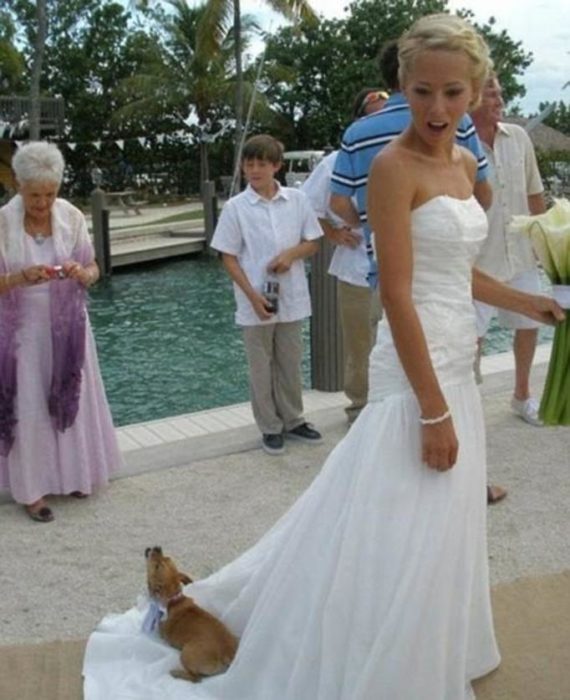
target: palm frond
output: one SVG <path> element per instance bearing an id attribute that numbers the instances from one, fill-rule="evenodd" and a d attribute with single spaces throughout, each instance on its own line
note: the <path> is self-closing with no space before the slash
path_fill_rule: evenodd
<path id="1" fill-rule="evenodd" d="M 267 4 L 275 11 L 290 19 L 300 19 L 304 21 L 312 21 L 316 20 L 317 16 L 310 4 L 307 0 L 266 0 Z"/>
<path id="2" fill-rule="evenodd" d="M 204 12 L 199 24 L 197 38 L 197 50 L 205 55 L 215 55 L 227 35 L 230 28 L 233 24 L 233 2 L 226 0 L 208 0 L 204 7 Z"/>

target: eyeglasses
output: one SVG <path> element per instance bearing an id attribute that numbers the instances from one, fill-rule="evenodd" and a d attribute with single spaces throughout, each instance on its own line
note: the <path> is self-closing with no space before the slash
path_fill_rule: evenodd
<path id="1" fill-rule="evenodd" d="M 385 91 L 375 91 L 373 92 L 369 92 L 363 99 L 359 110 L 359 114 L 362 115 L 364 112 L 367 106 L 371 105 L 370 104 L 379 100 L 389 100 L 389 94 Z"/>

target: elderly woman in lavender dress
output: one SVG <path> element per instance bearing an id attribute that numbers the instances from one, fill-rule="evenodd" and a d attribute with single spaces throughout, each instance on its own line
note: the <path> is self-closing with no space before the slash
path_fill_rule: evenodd
<path id="1" fill-rule="evenodd" d="M 14 156 L 12 165 L 20 191 L 0 211 L 0 489 L 7 489 L 33 520 L 49 523 L 55 517 L 45 498 L 49 495 L 69 495 L 81 499 L 107 483 L 110 473 L 121 466 L 121 458 L 99 370 L 94 341 L 86 309 L 87 290 L 98 278 L 99 274 L 84 217 L 77 208 L 57 196 L 63 176 L 64 160 L 56 146 L 36 141 L 21 147 Z"/>

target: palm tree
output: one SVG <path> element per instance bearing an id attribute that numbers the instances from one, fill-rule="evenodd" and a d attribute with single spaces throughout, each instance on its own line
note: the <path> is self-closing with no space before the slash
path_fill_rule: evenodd
<path id="1" fill-rule="evenodd" d="M 47 15 L 46 0 L 36 0 L 36 11 L 37 29 L 31 73 L 30 96 L 29 129 L 29 136 L 30 140 L 38 140 L 40 137 L 40 113 L 41 109 L 40 100 L 40 83 L 43 64 L 43 60 L 47 30 Z"/>
<path id="2" fill-rule="evenodd" d="M 14 41 L 15 28 L 7 15 L 0 11 L 0 94 L 10 94 L 18 88 L 22 80 L 25 68 L 24 56 L 15 48 Z"/>
<path id="3" fill-rule="evenodd" d="M 209 179 L 208 148 L 208 126 L 212 124 L 225 106 L 231 103 L 235 80 L 232 69 L 232 58 L 234 54 L 234 36 L 231 26 L 219 44 L 208 45 L 207 52 L 198 40 L 199 28 L 205 12 L 205 6 L 191 7 L 183 0 L 166 0 L 174 11 L 162 29 L 163 43 L 154 45 L 145 62 L 145 70 L 125 80 L 117 87 L 127 104 L 118 110 L 115 116 L 116 120 L 126 122 L 142 114 L 159 117 L 169 117 L 177 128 L 190 132 L 189 115 L 194 115 L 201 136 L 199 140 L 200 156 L 200 177 L 201 183 Z M 250 17 L 244 19 L 244 34 L 247 39 L 256 27 Z"/>
<path id="4" fill-rule="evenodd" d="M 235 110 L 236 126 L 235 141 L 236 147 L 234 169 L 239 160 L 239 151 L 243 130 L 244 95 L 245 89 L 242 55 L 244 45 L 243 34 L 243 23 L 240 0 L 206 0 L 198 34 L 196 49 L 200 55 L 213 57 L 227 39 L 230 27 L 233 27 L 235 73 Z M 316 20 L 316 15 L 307 0 L 265 0 L 270 8 L 289 19 L 300 19 L 304 21 Z M 129 0 L 130 9 L 144 9 L 153 4 L 153 0 Z M 169 0 L 171 5 L 175 5 L 174 0 Z"/>
<path id="5" fill-rule="evenodd" d="M 205 51 L 210 52 L 222 39 L 227 33 L 229 23 L 233 26 L 235 41 L 235 51 L 234 55 L 236 79 L 235 106 L 236 128 L 236 163 L 239 159 L 239 149 L 242 137 L 243 125 L 244 86 L 242 60 L 242 20 L 240 0 L 207 0 L 204 17 L 201 23 L 199 40 Z M 265 0 L 270 8 L 288 18 L 293 19 L 299 18 L 307 21 L 314 20 L 316 16 L 307 0 Z"/>

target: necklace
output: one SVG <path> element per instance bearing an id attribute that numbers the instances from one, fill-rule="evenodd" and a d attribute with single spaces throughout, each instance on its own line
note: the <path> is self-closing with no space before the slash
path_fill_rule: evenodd
<path id="1" fill-rule="evenodd" d="M 47 238 L 51 236 L 50 227 L 50 222 L 45 220 L 37 221 L 32 220 L 28 221 L 24 220 L 24 232 L 32 238 L 37 245 L 43 245 Z M 48 230 L 46 233 L 46 227 Z"/>

